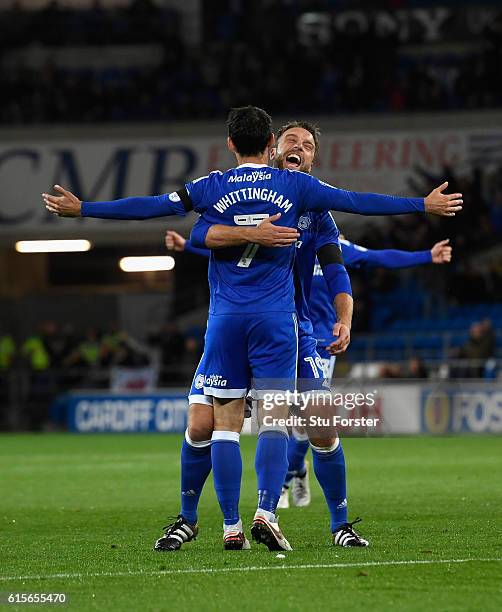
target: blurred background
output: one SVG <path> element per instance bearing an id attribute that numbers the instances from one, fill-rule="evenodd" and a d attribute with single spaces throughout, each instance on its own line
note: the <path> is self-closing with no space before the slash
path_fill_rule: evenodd
<path id="1" fill-rule="evenodd" d="M 291 118 L 316 120 L 323 133 L 315 175 L 334 184 L 356 190 L 423 196 L 443 181 L 464 194 L 465 210 L 453 220 L 419 216 L 368 218 L 336 214 L 337 223 L 347 239 L 369 248 L 428 249 L 440 239 L 449 238 L 454 250 L 452 264 L 393 271 L 378 269 L 350 271 L 355 301 L 352 345 L 337 365 L 336 377 L 386 380 L 379 410 L 396 400 L 414 406 L 413 431 L 500 431 L 502 412 L 499 396 L 502 356 L 502 38 L 502 8 L 499 2 L 399 0 L 378 3 L 361 1 L 235 0 L 0 0 L 0 429 L 69 429 L 84 431 L 183 430 L 186 407 L 185 394 L 201 354 L 208 303 L 207 260 L 187 253 L 174 253 L 166 271 L 128 272 L 118 266 L 124 256 L 166 255 L 163 235 L 169 227 L 187 236 L 196 216 L 141 222 L 58 219 L 46 212 L 39 194 L 58 182 L 86 200 L 164 193 L 199 175 L 234 165 L 226 149 L 225 115 L 232 105 L 260 105 L 273 115 L 275 128 Z M 78 252 L 26 253 L 18 241 L 71 239 L 88 240 Z"/>

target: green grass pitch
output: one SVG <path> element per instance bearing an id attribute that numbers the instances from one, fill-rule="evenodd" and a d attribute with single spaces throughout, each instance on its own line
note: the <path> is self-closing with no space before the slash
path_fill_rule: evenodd
<path id="1" fill-rule="evenodd" d="M 151 548 L 163 525 L 178 512 L 179 452 L 180 435 L 49 435 L 5 435 L 0 437 L 0 592 L 66 592 L 70 600 L 66 609 L 87 610 L 334 610 L 502 610 L 502 438 L 490 437 L 351 439 L 344 442 L 348 467 L 349 517 L 360 515 L 365 519 L 357 528 L 371 541 L 368 549 L 345 549 L 331 547 L 328 517 L 320 489 L 311 477 L 314 498 L 310 507 L 280 511 L 281 524 L 294 549 L 284 560 L 254 544 L 251 551 L 222 551 L 222 522 L 210 478 L 200 503 L 200 537 L 177 553 L 156 553 Z M 241 510 L 248 534 L 256 499 L 253 460 L 255 440 L 245 436 L 242 445 L 245 466 Z M 8 605 L 4 609 L 24 609 L 31 607 Z"/>

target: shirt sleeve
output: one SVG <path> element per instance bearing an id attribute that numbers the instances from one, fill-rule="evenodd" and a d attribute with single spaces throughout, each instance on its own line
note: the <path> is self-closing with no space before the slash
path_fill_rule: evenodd
<path id="1" fill-rule="evenodd" d="M 350 278 L 344 265 L 339 263 L 331 263 L 326 265 L 320 264 L 323 272 L 323 276 L 327 285 L 331 300 L 334 301 L 337 295 L 341 293 L 346 293 L 352 296 L 352 291 Z"/>
<path id="2" fill-rule="evenodd" d="M 185 251 L 190 253 L 208 258 L 210 257 L 210 253 L 211 253 L 210 249 L 197 247 L 192 244 L 191 239 L 190 239 L 186 241 L 185 246 Z"/>
<path id="3" fill-rule="evenodd" d="M 200 177 L 186 184 L 185 187 L 193 209 L 200 214 L 204 213 L 207 209 L 207 205 L 213 198 L 210 197 L 214 189 L 214 179 L 217 175 L 221 175 L 221 171 L 215 171 L 206 176 Z"/>
<path id="4" fill-rule="evenodd" d="M 82 202 L 81 209 L 81 217 L 87 217 L 109 219 L 132 220 L 142 220 L 166 216 L 176 215 L 185 216 L 188 211 L 192 209 L 192 204 L 186 188 L 186 186 L 178 191 L 167 194 L 152 196 L 124 198 L 110 201 L 88 202 Z"/>
<path id="5" fill-rule="evenodd" d="M 338 294 L 343 293 L 352 294 L 350 279 L 345 266 L 339 244 L 335 243 L 328 243 L 315 250 L 323 273 L 324 278 L 328 288 L 331 300 L 334 300 Z"/>
<path id="6" fill-rule="evenodd" d="M 194 247 L 200 249 L 206 249 L 206 237 L 208 232 L 211 225 L 208 221 L 201 216 L 192 228 L 189 240 L 192 248 Z"/>
<path id="7" fill-rule="evenodd" d="M 337 245 L 340 250 L 340 232 L 333 218 L 329 212 L 320 213 L 317 226 L 315 247 L 316 251 L 325 245 L 332 244 Z"/>
<path id="8" fill-rule="evenodd" d="M 410 198 L 370 193 L 362 193 L 340 189 L 307 174 L 298 172 L 298 179 L 300 183 L 300 210 L 315 211 L 333 210 L 364 215 L 388 215 L 425 212 L 424 198 Z"/>
<path id="9" fill-rule="evenodd" d="M 391 269 L 395 269 L 428 264 L 432 263 L 432 255 L 430 250 L 418 251 L 411 252 L 407 251 L 391 249 L 371 250 L 346 241 L 341 241 L 341 245 L 345 263 L 349 267 L 381 267 Z"/>

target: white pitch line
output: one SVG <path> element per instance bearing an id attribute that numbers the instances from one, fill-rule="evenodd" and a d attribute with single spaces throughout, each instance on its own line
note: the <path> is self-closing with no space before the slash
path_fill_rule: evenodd
<path id="1" fill-rule="evenodd" d="M 502 558 L 468 558 L 464 559 L 410 560 L 376 561 L 353 563 L 315 564 L 291 565 L 251 566 L 227 568 L 220 568 L 190 569 L 147 571 L 113 572 L 83 573 L 61 573 L 49 575 L 0 576 L 0 581 L 35 580 L 108 577 L 155 576 L 189 574 L 211 574 L 256 571 L 279 570 L 337 569 L 382 566 L 417 565 L 450 564 L 458 564 L 472 562 L 502 562 Z"/>

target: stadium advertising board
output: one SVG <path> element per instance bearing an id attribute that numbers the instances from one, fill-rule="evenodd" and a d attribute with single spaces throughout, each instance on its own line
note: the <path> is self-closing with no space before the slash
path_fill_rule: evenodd
<path id="1" fill-rule="evenodd" d="M 379 385 L 372 394 L 376 400 L 355 407 L 342 416 L 348 419 L 347 424 L 340 427 L 341 434 L 358 435 L 406 434 L 427 433 L 437 434 L 458 433 L 502 433 L 502 391 L 498 385 L 465 383 L 461 386 L 448 384 L 437 386 L 392 383 Z M 187 400 L 184 391 L 166 391 L 165 393 L 145 394 L 72 394 L 67 403 L 67 422 L 69 430 L 81 433 L 102 432 L 183 432 L 186 426 Z M 371 419 L 374 423 L 365 429 L 351 424 L 363 418 Z M 359 393 L 361 388 L 344 387 L 344 394 Z M 246 420 L 243 433 L 252 433 L 251 421 Z"/>
<path id="2" fill-rule="evenodd" d="M 421 395 L 421 411 L 422 431 L 435 434 L 450 433 L 502 433 L 502 390 L 498 384 L 478 384 L 464 382 L 460 385 L 448 385 L 431 388 L 423 387 Z"/>
<path id="3" fill-rule="evenodd" d="M 69 397 L 67 404 L 67 426 L 70 431 L 81 433 L 111 432 L 118 433 L 151 432 L 182 432 L 186 429 L 188 404 L 186 394 L 172 390 L 162 394 L 128 395 L 106 394 L 76 394 Z"/>
<path id="4" fill-rule="evenodd" d="M 460 385 L 448 383 L 436 385 L 409 383 L 379 383 L 365 395 L 371 396 L 371 400 L 339 413 L 342 419 L 339 429 L 342 435 L 365 436 L 369 435 L 404 434 L 497 433 L 502 433 L 502 390 L 497 383 L 474 383 L 464 382 Z M 182 432 L 186 428 L 188 404 L 185 390 L 167 390 L 163 392 L 141 394 L 91 393 L 71 394 L 67 402 L 67 424 L 70 431 L 81 433 L 112 432 Z M 361 394 L 361 387 L 349 384 L 343 386 L 343 392 L 346 396 Z M 255 433 L 256 423 L 246 418 L 243 433 Z M 357 425 L 363 418 L 372 424 L 365 427 Z"/>
<path id="5" fill-rule="evenodd" d="M 420 44 L 475 39 L 489 30 L 500 16 L 502 10 L 497 6 L 462 6 L 461 10 L 455 6 L 425 6 L 394 8 L 369 8 L 372 4 L 368 3 L 368 9 L 351 8 L 328 11 L 310 11 L 303 13 L 298 17 L 297 24 L 299 39 L 303 45 L 317 47 L 329 44 L 347 32 L 378 36 L 380 40 L 397 38 L 401 42 Z"/>
<path id="6" fill-rule="evenodd" d="M 496 434 L 502 432 L 502 387 L 497 381 L 482 383 L 462 380 L 458 382 L 440 382 L 433 384 L 401 383 L 374 381 L 375 387 L 372 393 L 375 398 L 375 403 L 350 412 L 353 417 L 366 416 L 378 419 L 376 426 L 363 430 L 353 427 L 341 428 L 341 432 L 353 435 L 406 434 L 425 433 L 430 434 L 477 433 Z M 344 393 L 361 391 L 361 387 L 348 386 L 344 386 Z"/>
<path id="7" fill-rule="evenodd" d="M 70 141 L 3 144 L 0 148 L 0 179 L 3 194 L 0 215 L 0 236 L 7 237 L 36 232 L 37 236 L 83 232 L 90 237 L 97 232 L 110 234 L 132 228 L 131 222 L 84 219 L 72 224 L 45 211 L 40 194 L 55 184 L 62 184 L 84 200 L 109 200 L 128 196 L 164 193 L 179 188 L 182 183 L 216 169 L 225 170 L 235 163 L 226 148 L 225 137 L 221 137 L 147 140 L 91 140 L 75 143 Z M 461 169 L 475 163 L 488 163 L 489 159 L 499 162 L 502 131 L 465 130 L 441 130 L 370 132 L 330 132 L 323 134 L 323 143 L 315 173 L 319 178 L 348 189 L 389 193 L 408 193 L 421 191 L 420 169 L 440 175 L 445 165 L 454 165 Z M 149 231 L 158 227 L 158 221 L 133 222 L 134 232 Z"/>
<path id="8" fill-rule="evenodd" d="M 415 434 L 419 433 L 434 434 L 474 433 L 479 434 L 497 434 L 502 432 L 502 387 L 497 381 L 485 383 L 473 383 L 464 380 L 456 383 L 441 382 L 434 385 L 426 384 L 373 381 L 374 386 L 370 392 L 371 383 L 366 381 L 366 395 L 370 395 L 375 399 L 351 410 L 345 410 L 344 415 L 355 422 L 362 417 L 373 419 L 374 423 L 366 428 L 350 425 L 340 427 L 340 433 L 348 435 Z M 361 393 L 361 385 L 356 386 L 350 383 L 343 386 L 343 393 L 348 394 Z"/>

